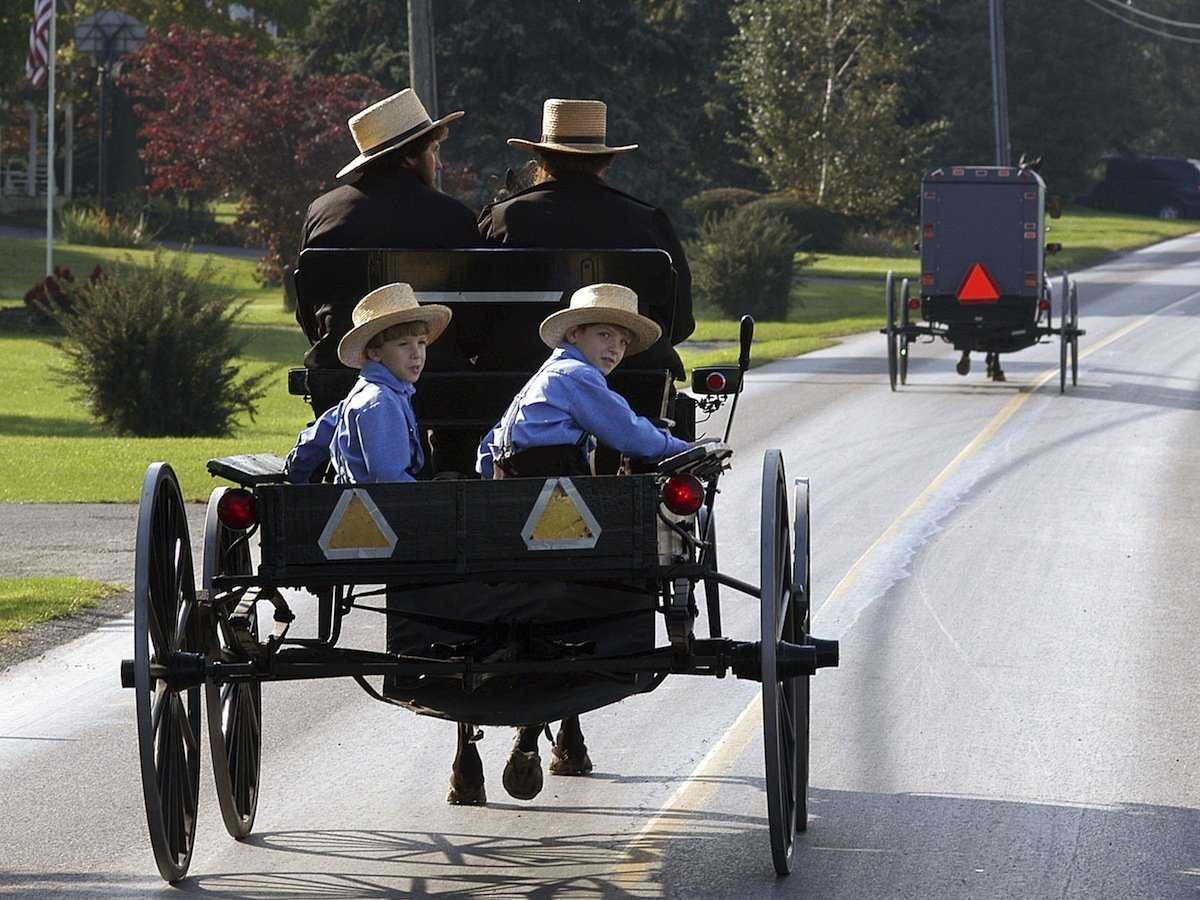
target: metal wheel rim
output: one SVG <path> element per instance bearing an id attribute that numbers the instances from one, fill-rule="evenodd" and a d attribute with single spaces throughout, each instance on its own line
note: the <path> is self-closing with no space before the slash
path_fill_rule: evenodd
<path id="1" fill-rule="evenodd" d="M 140 500 L 136 544 L 134 616 L 134 679 L 140 767 L 148 829 L 157 866 L 164 880 L 175 883 L 187 873 L 193 851 L 198 805 L 200 754 L 200 688 L 174 691 L 161 680 L 151 679 L 150 667 L 172 651 L 200 652 L 200 643 L 194 579 L 185 510 L 176 477 L 167 463 L 156 463 L 147 471 Z"/>
<path id="2" fill-rule="evenodd" d="M 795 621 L 791 599 L 792 564 L 790 526 L 787 516 L 787 499 L 782 456 L 778 450 L 769 450 L 764 459 L 762 509 L 760 532 L 761 599 L 760 604 L 762 702 L 768 815 L 773 861 L 778 875 L 790 873 L 796 826 L 800 775 L 797 733 L 800 711 L 799 679 L 777 680 L 776 647 L 778 640 L 795 640 Z"/>
<path id="3" fill-rule="evenodd" d="M 1077 385 L 1078 365 L 1078 307 L 1077 286 L 1072 283 L 1070 295 L 1071 305 L 1072 332 L 1071 337 L 1071 356 L 1072 386 Z"/>
<path id="4" fill-rule="evenodd" d="M 794 562 L 792 582 L 792 595 L 794 607 L 794 643 L 806 643 L 811 631 L 811 539 L 809 483 L 807 479 L 796 479 L 795 488 Z M 797 831 L 807 831 L 807 797 L 810 763 L 810 697 L 811 677 L 798 678 L 799 711 L 797 736 L 798 748 L 799 789 L 797 793 L 795 820 Z"/>
<path id="5" fill-rule="evenodd" d="M 210 754 L 217 796 L 226 830 L 233 837 L 239 839 L 248 835 L 253 827 L 258 799 L 261 765 L 261 682 L 224 684 L 206 683 L 204 687 Z M 249 574 L 252 566 L 248 542 L 243 542 L 230 559 L 227 555 L 228 547 L 237 534 L 221 524 L 217 516 L 217 505 L 226 488 L 218 488 L 211 495 L 206 516 L 202 579 L 203 588 L 211 590 L 213 578 L 220 574 Z M 218 626 L 219 618 L 209 632 L 209 658 L 221 659 L 228 643 Z"/>
<path id="6" fill-rule="evenodd" d="M 1070 304 L 1069 300 L 1071 288 L 1068 277 L 1064 274 L 1061 280 L 1060 335 L 1060 393 L 1065 393 L 1068 351 L 1070 340 L 1071 318 L 1069 308 Z"/>
<path id="7" fill-rule="evenodd" d="M 901 329 L 898 339 L 898 359 L 899 381 L 900 385 L 905 385 L 907 380 L 908 360 L 908 350 L 909 342 L 907 334 L 909 323 L 909 312 L 908 303 L 909 299 L 908 284 L 908 279 L 903 279 L 900 294 L 901 305 L 900 310 L 900 317 Z"/>

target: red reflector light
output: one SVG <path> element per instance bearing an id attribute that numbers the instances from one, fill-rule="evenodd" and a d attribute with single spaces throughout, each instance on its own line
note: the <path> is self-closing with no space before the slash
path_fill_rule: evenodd
<path id="1" fill-rule="evenodd" d="M 218 501 L 217 512 L 219 520 L 228 528 L 234 530 L 243 530 L 255 524 L 257 520 L 256 502 L 253 494 L 249 491 L 240 488 L 227 490 Z"/>
<path id="2" fill-rule="evenodd" d="M 726 378 L 721 372 L 712 372 L 705 378 L 705 384 L 708 389 L 714 392 L 718 392 L 725 389 L 727 382 Z"/>
<path id="3" fill-rule="evenodd" d="M 1049 310 L 1051 305 L 1049 300 L 1043 299 L 1039 301 L 1038 307 L 1040 311 L 1044 311 Z"/>
<path id="4" fill-rule="evenodd" d="M 961 302 L 993 302 L 999 299 L 1000 293 L 990 275 L 982 264 L 974 262 L 956 295 L 957 299 Z"/>
<path id="5" fill-rule="evenodd" d="M 907 304 L 909 309 L 916 310 L 920 308 L 921 302 L 919 298 L 914 297 L 909 299 Z"/>
<path id="6" fill-rule="evenodd" d="M 679 516 L 689 516 L 695 514 L 703 504 L 704 498 L 704 487 L 697 477 L 689 474 L 677 474 L 668 479 L 662 489 L 662 501 L 669 511 Z"/>
<path id="7" fill-rule="evenodd" d="M 1024 273 L 1024 287 L 1028 289 L 1035 289 L 1038 285 L 1037 273 L 1029 272 Z"/>
<path id="8" fill-rule="evenodd" d="M 929 273 L 922 274 L 922 286 L 930 286 L 934 285 L 935 281 L 934 275 Z"/>

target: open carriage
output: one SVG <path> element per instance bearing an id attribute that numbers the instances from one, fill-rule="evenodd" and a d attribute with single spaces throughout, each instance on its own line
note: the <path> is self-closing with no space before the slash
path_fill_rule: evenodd
<path id="1" fill-rule="evenodd" d="M 180 487 L 168 463 L 156 463 L 146 474 L 139 511 L 135 586 L 134 657 L 121 663 L 122 684 L 135 692 L 142 783 L 151 842 L 159 871 L 168 882 L 184 877 L 190 862 L 196 829 L 203 702 L 216 787 L 225 827 L 237 839 L 251 832 L 258 802 L 263 682 L 350 676 L 371 696 L 428 715 L 477 724 L 523 725 L 578 714 L 657 687 L 669 675 L 733 675 L 762 682 L 768 819 L 774 864 L 780 875 L 788 873 L 795 832 L 807 826 L 809 679 L 819 667 L 838 665 L 838 644 L 810 636 L 809 498 L 806 480 L 788 484 L 780 451 L 767 451 L 762 469 L 760 585 L 747 584 L 718 570 L 714 503 L 719 480 L 731 456 L 727 441 L 698 445 L 642 474 L 480 480 L 460 478 L 404 484 L 287 484 L 276 457 L 249 456 L 210 461 L 210 471 L 238 485 L 214 490 L 206 517 L 200 583 L 196 584 Z M 325 276 L 338 272 L 351 297 L 403 277 L 424 297 L 453 305 L 501 303 L 504 316 L 541 315 L 560 306 L 578 285 L 620 279 L 637 289 L 644 311 L 653 314 L 654 291 L 673 288 L 669 258 L 658 251 L 376 251 L 305 251 L 298 280 L 301 305 L 328 300 Z M 489 428 L 528 373 L 462 372 L 427 374 L 420 383 L 418 413 L 426 427 Z M 749 358 L 753 321 L 743 321 L 740 365 L 695 370 L 692 391 L 706 412 L 738 397 Z M 638 412 L 665 420 L 671 410 L 672 377 L 662 370 L 618 371 L 611 377 Z M 759 598 L 760 632 L 743 641 L 722 634 L 720 587 Z M 352 612 L 380 614 L 387 629 L 386 651 L 342 646 L 342 620 Z M 293 637 L 288 590 L 306 590 L 318 597 L 314 637 Z M 310 379 L 346 376 L 302 370 L 291 380 L 295 392 L 311 393 Z M 704 589 L 708 635 L 696 634 L 700 584 Z M 259 628 L 258 607 L 270 610 L 273 629 Z M 656 643 L 656 618 L 665 622 L 666 643 Z M 252 564 L 251 540 L 259 541 L 260 562 Z"/>
<path id="2" fill-rule="evenodd" d="M 962 354 L 956 370 L 963 376 L 970 371 L 970 352 L 986 353 L 989 377 L 1004 380 L 998 357 L 1058 336 L 1060 348 L 1060 391 L 1065 391 L 1069 359 L 1072 385 L 1077 382 L 1078 338 L 1086 333 L 1078 327 L 1077 287 L 1064 272 L 1058 292 L 1053 291 L 1045 270 L 1045 255 L 1062 249 L 1059 244 L 1045 242 L 1047 201 L 1044 182 L 1036 172 L 1024 167 L 953 166 L 936 169 L 921 181 L 921 273 L 919 286 L 911 293 L 908 279 L 897 281 L 889 271 L 885 291 L 887 320 L 882 332 L 886 337 L 891 390 L 907 383 L 910 347 L 922 338 L 945 340 Z"/>

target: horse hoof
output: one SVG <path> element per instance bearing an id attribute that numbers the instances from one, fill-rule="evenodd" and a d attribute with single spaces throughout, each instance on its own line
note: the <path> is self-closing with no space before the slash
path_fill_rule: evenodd
<path id="1" fill-rule="evenodd" d="M 552 759 L 549 766 L 550 774 L 558 776 L 585 776 L 590 774 L 594 769 L 585 747 L 581 752 L 560 749 L 556 744 L 552 749 Z"/>
<path id="2" fill-rule="evenodd" d="M 960 360 L 956 365 L 956 371 L 960 376 L 964 376 L 968 374 L 970 370 L 970 362 L 968 358 L 967 360 Z"/>
<path id="3" fill-rule="evenodd" d="M 543 786 L 543 777 L 540 757 L 537 751 L 524 751 L 514 748 L 505 767 L 502 778 L 504 788 L 512 798 L 523 800 L 531 800 L 539 794 Z"/>
<path id="4" fill-rule="evenodd" d="M 446 799 L 447 803 L 453 805 L 483 806 L 487 803 L 485 786 L 482 781 L 477 784 L 468 784 L 462 779 L 458 779 L 452 776 Z"/>

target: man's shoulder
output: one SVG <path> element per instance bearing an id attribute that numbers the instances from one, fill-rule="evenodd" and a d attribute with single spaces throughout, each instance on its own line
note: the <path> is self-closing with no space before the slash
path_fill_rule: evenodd
<path id="1" fill-rule="evenodd" d="M 658 211 L 658 207 L 614 187 L 600 179 L 581 179 L 577 180 L 553 180 L 535 185 L 485 206 L 483 213 L 501 213 L 510 206 L 528 203 L 545 202 L 561 194 L 581 194 L 605 197 L 629 203 L 651 212 Z"/>

